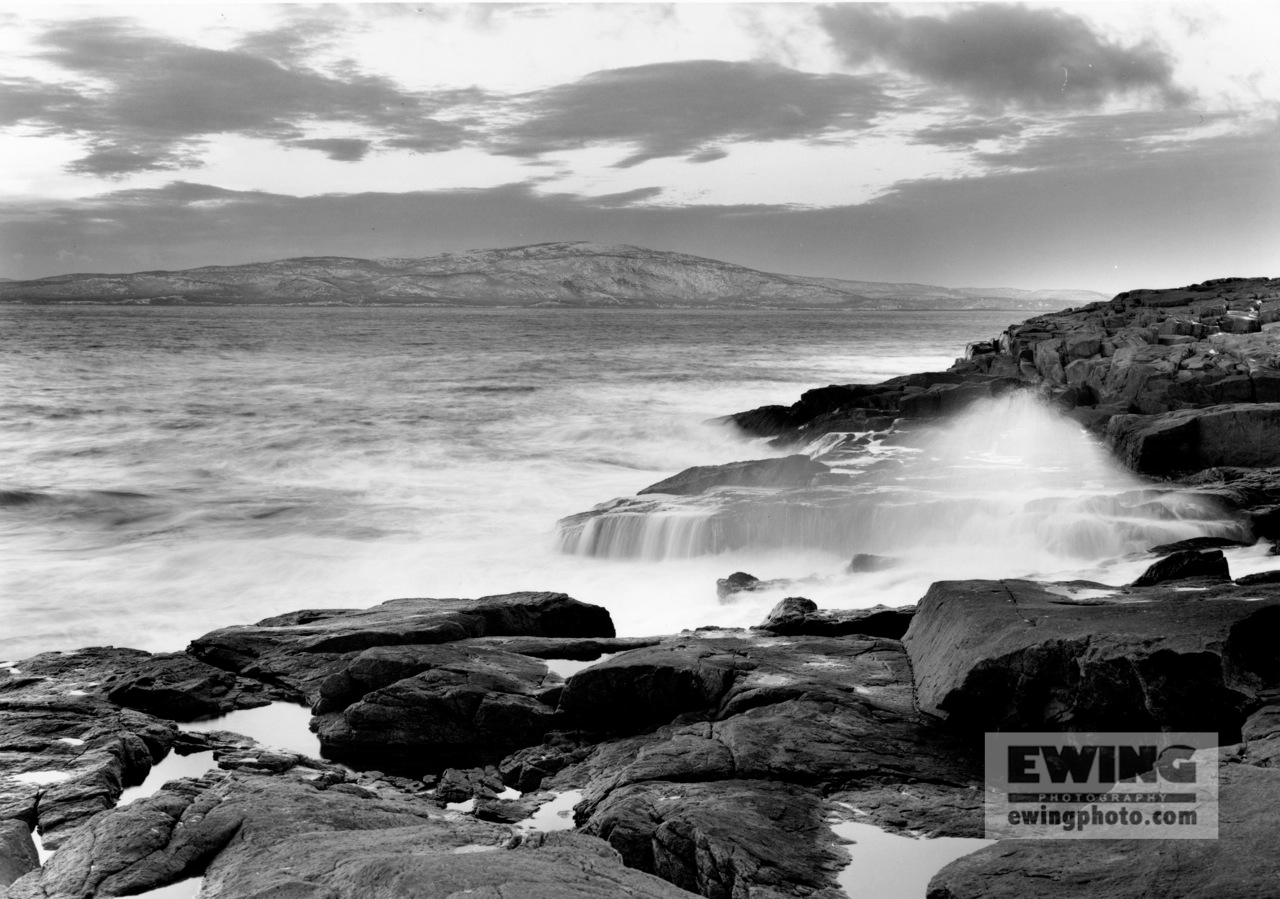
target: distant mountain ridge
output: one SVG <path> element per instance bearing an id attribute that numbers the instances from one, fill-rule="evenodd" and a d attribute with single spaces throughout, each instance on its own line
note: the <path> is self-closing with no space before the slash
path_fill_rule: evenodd
<path id="1" fill-rule="evenodd" d="M 70 274 L 25 281 L 0 281 L 0 303 L 218 304 L 407 305 L 474 306 L 783 308 L 1055 310 L 1110 298 L 1094 291 L 958 288 L 817 278 L 761 272 L 740 265 L 684 254 L 625 245 L 563 242 L 405 258 L 301 257 L 270 262 L 124 274 Z"/>

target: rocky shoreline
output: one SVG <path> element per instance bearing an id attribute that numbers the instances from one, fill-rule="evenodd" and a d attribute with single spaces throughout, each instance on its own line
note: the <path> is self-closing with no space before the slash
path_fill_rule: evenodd
<path id="1" fill-rule="evenodd" d="M 1174 291 L 1142 291 L 1021 323 L 970 350 L 951 370 L 809 391 L 792 407 L 765 407 L 729 417 L 744 431 L 796 448 L 824 435 L 896 435 L 1006 392 L 1032 390 L 1102 438 L 1129 467 L 1223 506 L 1237 519 L 1240 537 L 1154 547 L 1149 572 L 1128 586 L 995 580 L 936 582 L 914 608 L 827 611 L 798 596 L 783 600 L 757 628 L 618 639 L 607 611 L 556 593 L 522 593 L 472 599 L 401 599 L 363 610 L 305 610 L 212 632 L 170 655 L 107 647 L 40 655 L 0 670 L 0 888 L 8 899 L 137 895 L 199 877 L 201 897 L 704 896 L 713 899 L 838 898 L 858 870 L 837 831 L 852 820 L 904 835 L 971 838 L 983 835 L 982 735 L 991 730 L 1175 730 L 1219 733 L 1222 819 L 1218 841 L 1001 841 L 945 866 L 930 882 L 929 899 L 1037 895 L 1260 897 L 1279 894 L 1280 754 L 1280 569 L 1232 581 L 1221 545 L 1280 538 L 1280 329 L 1280 280 L 1228 279 Z M 805 455 L 687 470 L 648 489 L 652 495 L 695 495 L 716 485 L 803 491 L 838 476 Z M 307 705 L 321 753 L 305 755 L 190 723 L 276 703 Z M 167 759 L 209 752 L 210 770 L 126 795 Z M 746 574 L 724 579 L 725 591 L 754 589 Z M 892 564 L 868 555 L 853 564 Z"/>

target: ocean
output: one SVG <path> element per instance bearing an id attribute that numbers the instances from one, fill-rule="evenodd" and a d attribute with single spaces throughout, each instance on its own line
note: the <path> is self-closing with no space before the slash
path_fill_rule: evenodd
<path id="1" fill-rule="evenodd" d="M 609 608 L 621 635 L 665 633 L 706 625 L 751 626 L 784 595 L 805 595 L 828 607 L 912 603 L 939 577 L 1039 574 L 1127 577 L 1141 570 L 1143 545 L 1229 527 L 1180 501 L 1106 503 L 1148 486 L 1118 469 L 1077 426 L 1029 400 L 990 405 L 941 432 L 892 485 L 851 493 L 820 534 L 783 529 L 729 547 L 710 542 L 695 528 L 655 549 L 643 532 L 684 509 L 631 517 L 619 541 L 576 541 L 558 533 L 555 522 L 688 468 L 783 454 L 708 419 L 767 404 L 791 404 L 808 388 L 946 368 L 973 342 L 1027 316 L 1018 312 L 831 312 L 293 307 L 79 306 L 0 307 L 0 659 L 16 660 L 40 651 L 110 644 L 172 652 L 206 631 L 306 607 L 365 607 L 400 596 L 468 597 L 522 590 L 556 590 Z M 738 570 L 795 583 L 721 602 L 714 582 Z M 844 567 L 855 550 L 896 555 L 903 563 L 891 572 L 848 574 Z"/>

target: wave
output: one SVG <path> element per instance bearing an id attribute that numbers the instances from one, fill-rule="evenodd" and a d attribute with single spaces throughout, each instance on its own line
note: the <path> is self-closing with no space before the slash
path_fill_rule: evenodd
<path id="1" fill-rule="evenodd" d="M 993 576 L 1097 563 L 1193 536 L 1246 537 L 1245 530 L 1211 499 L 1148 483 L 1123 470 L 1074 423 L 1025 394 L 984 401 L 899 454 L 900 463 L 888 470 L 853 474 L 849 485 L 783 490 L 719 488 L 697 497 L 616 501 L 561 521 L 558 538 L 562 552 L 605 558 L 661 560 L 740 551 L 820 550 L 847 557 L 860 553 L 906 556 L 920 569 L 971 569 L 977 561 Z M 830 434 L 811 445 L 810 452 L 832 453 L 840 440 Z"/>

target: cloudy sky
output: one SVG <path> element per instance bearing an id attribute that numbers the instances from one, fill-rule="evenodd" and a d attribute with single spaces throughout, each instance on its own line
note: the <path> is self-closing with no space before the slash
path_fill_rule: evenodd
<path id="1" fill-rule="evenodd" d="M 1230 275 L 1280 275 L 1280 4 L 530 4 L 218 4 L 0 6 L 0 277 L 29 278 L 66 272 L 171 269 L 307 255 L 398 256 L 574 239 L 630 243 L 709 256 L 777 272 L 964 286 L 1124 288 L 1170 286 Z"/>

